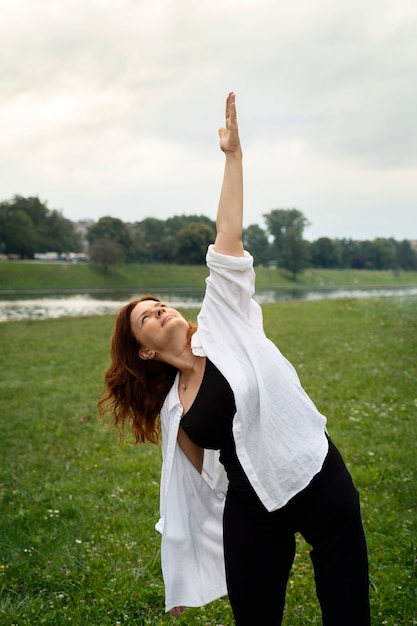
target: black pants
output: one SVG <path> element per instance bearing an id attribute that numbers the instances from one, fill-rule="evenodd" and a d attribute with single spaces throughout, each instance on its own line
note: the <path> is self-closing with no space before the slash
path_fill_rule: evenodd
<path id="1" fill-rule="evenodd" d="M 295 533 L 299 532 L 312 547 L 310 554 L 314 569 L 316 589 L 322 612 L 323 626 L 370 626 L 368 565 L 366 544 L 360 514 L 358 493 L 354 486 L 350 475 L 336 447 L 329 441 L 329 451 L 321 471 L 303 491 L 298 494 L 282 509 L 268 513 L 256 496 L 246 497 L 230 488 L 226 500 L 224 519 L 224 534 L 226 573 L 229 596 L 237 626 L 278 626 L 282 621 L 287 581 L 295 555 Z"/>

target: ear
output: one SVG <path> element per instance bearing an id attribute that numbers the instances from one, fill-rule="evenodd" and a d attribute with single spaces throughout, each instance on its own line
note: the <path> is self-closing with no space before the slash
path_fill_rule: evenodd
<path id="1" fill-rule="evenodd" d="M 144 360 L 152 360 L 154 356 L 155 353 L 151 350 L 147 348 L 143 347 L 141 347 L 138 352 L 139 357 Z"/>

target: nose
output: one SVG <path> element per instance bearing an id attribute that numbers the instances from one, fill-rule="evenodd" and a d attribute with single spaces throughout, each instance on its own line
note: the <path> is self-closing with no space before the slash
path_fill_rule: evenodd
<path id="1" fill-rule="evenodd" d="M 163 306 L 159 306 L 157 310 L 157 314 L 158 318 L 162 315 L 161 314 L 165 312 L 165 307 Z"/>

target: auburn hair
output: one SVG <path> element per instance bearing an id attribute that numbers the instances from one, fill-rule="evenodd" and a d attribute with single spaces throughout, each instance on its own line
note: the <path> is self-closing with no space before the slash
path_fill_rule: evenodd
<path id="1" fill-rule="evenodd" d="M 148 441 L 152 443 L 159 443 L 160 425 L 159 415 L 164 401 L 173 383 L 178 370 L 174 366 L 155 360 L 143 360 L 138 356 L 140 345 L 133 333 L 130 319 L 132 310 L 138 303 L 146 300 L 161 301 L 158 297 L 146 295 L 130 302 L 123 307 L 118 314 L 111 340 L 111 363 L 105 374 L 105 390 L 98 404 L 99 413 L 102 419 L 110 413 L 113 419 L 112 424 L 122 436 L 127 425 L 134 435 L 136 444 Z M 190 339 L 197 328 L 195 322 L 188 322 L 190 328 L 189 335 Z"/>

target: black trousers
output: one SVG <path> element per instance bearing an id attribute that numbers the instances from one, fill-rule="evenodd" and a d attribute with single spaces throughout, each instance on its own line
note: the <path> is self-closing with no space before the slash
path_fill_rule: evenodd
<path id="1" fill-rule="evenodd" d="M 313 479 L 307 488 L 298 494 L 282 509 L 269 514 L 254 493 L 246 497 L 230 488 L 227 495 L 224 516 L 224 538 L 226 573 L 229 597 L 237 626 L 279 626 L 282 622 L 287 582 L 295 554 L 295 533 L 299 532 L 312 547 L 310 555 L 314 569 L 316 589 L 321 608 L 324 626 L 370 626 L 368 565 L 366 544 L 360 515 L 359 496 L 341 456 L 335 446 L 329 440 L 329 451 L 321 471 Z"/>

